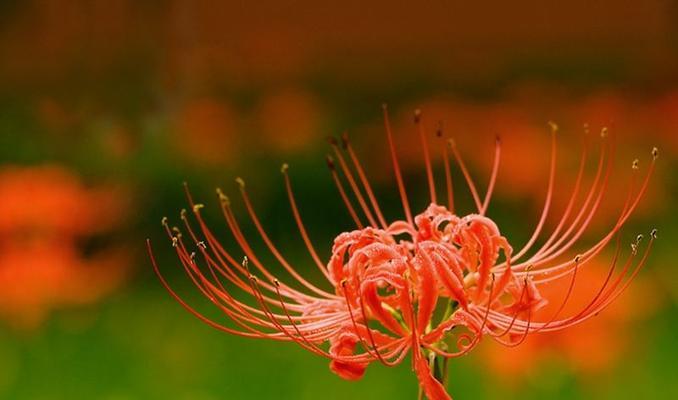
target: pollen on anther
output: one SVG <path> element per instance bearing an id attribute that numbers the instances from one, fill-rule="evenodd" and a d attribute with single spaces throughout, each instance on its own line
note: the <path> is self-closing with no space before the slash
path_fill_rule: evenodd
<path id="1" fill-rule="evenodd" d="M 608 129 L 607 127 L 603 127 L 601 130 L 600 134 L 601 138 L 604 138 L 608 136 Z"/>
<path id="2" fill-rule="evenodd" d="M 225 205 L 230 205 L 230 200 L 223 192 L 220 188 L 217 188 L 216 191 L 217 194 L 221 203 Z"/>
<path id="3" fill-rule="evenodd" d="M 161 221 L 161 225 L 163 226 L 167 226 L 168 224 L 168 219 L 165 215 L 165 217 L 162 217 Z"/>
<path id="4" fill-rule="evenodd" d="M 200 209 L 204 208 L 204 204 L 202 204 L 198 203 L 193 206 L 193 211 L 197 213 Z"/>
<path id="5" fill-rule="evenodd" d="M 639 161 L 640 160 L 637 159 L 633 160 L 632 165 L 632 169 L 636 170 L 639 169 Z"/>
<path id="6" fill-rule="evenodd" d="M 656 229 L 652 229 L 652 232 L 651 230 L 650 234 L 653 239 L 656 239 L 657 237 L 657 229 L 655 228 Z"/>
<path id="7" fill-rule="evenodd" d="M 659 148 L 655 147 L 652 149 L 652 153 L 653 159 L 657 159 L 658 157 L 658 149 Z"/>
<path id="8" fill-rule="evenodd" d="M 235 180 L 237 184 L 238 184 L 240 188 L 244 188 L 245 186 L 245 182 L 241 177 L 237 177 Z"/>
<path id="9" fill-rule="evenodd" d="M 289 168 L 289 165 L 287 163 L 283 163 L 285 164 L 282 164 L 281 169 L 281 173 L 286 174 Z"/>

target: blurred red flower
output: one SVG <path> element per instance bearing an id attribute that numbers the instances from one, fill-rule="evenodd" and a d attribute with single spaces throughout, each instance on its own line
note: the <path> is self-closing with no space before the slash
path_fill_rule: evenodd
<path id="1" fill-rule="evenodd" d="M 21 167 L 5 166 L 0 171 L 0 207 L 3 211 L 0 215 L 0 314 L 12 324 L 25 328 L 36 328 L 48 314 L 50 310 L 73 304 L 81 304 L 93 302 L 119 285 L 126 273 L 129 265 L 129 252 L 122 248 L 109 246 L 85 254 L 79 244 L 95 235 L 104 234 L 117 226 L 123 215 L 125 195 L 121 189 L 109 187 L 92 189 L 85 187 L 73 173 L 59 166 Z"/>

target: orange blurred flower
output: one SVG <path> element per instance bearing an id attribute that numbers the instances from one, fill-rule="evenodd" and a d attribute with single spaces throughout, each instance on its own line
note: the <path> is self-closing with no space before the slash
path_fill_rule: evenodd
<path id="1" fill-rule="evenodd" d="M 0 314 L 13 324 L 25 328 L 34 328 L 42 322 L 50 310 L 73 304 L 81 304 L 93 302 L 119 285 L 127 270 L 129 263 L 129 253 L 121 248 L 107 247 L 84 255 L 78 243 L 95 235 L 106 233 L 118 224 L 122 217 L 124 195 L 122 190 L 115 188 L 87 188 L 69 170 L 56 166 L 36 167 L 4 167 L 0 172 L 0 208 L 4 211 L 0 215 Z"/>
<path id="2" fill-rule="evenodd" d="M 237 147 L 236 138 L 238 119 L 237 115 L 228 104 L 215 99 L 206 97 L 188 101 L 178 111 L 172 127 L 172 140 L 175 148 L 180 149 L 180 154 L 191 161 L 199 164 L 218 165 L 230 160 L 235 153 L 233 148 Z"/>
<path id="3" fill-rule="evenodd" d="M 259 123 L 263 137 L 260 142 L 265 144 L 273 149 L 284 153 L 302 150 L 311 144 L 319 142 L 322 116 L 318 101 L 310 94 L 300 89 L 285 89 L 264 98 L 258 109 L 258 114 L 255 120 Z"/>

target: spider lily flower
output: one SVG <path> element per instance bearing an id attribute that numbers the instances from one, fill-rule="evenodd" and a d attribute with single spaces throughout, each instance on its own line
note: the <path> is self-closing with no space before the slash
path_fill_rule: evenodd
<path id="1" fill-rule="evenodd" d="M 551 155 L 547 188 L 543 210 L 528 242 L 516 250 L 492 220 L 486 216 L 500 163 L 501 142 L 497 139 L 491 177 L 482 197 L 453 140 L 441 147 L 445 176 L 445 200 L 439 199 L 420 111 L 414 117 L 424 156 L 430 204 L 421 214 L 413 215 L 398 160 L 386 106 L 383 110 L 387 141 L 404 218 L 387 222 L 361 163 L 347 136 L 330 141 L 334 157 L 328 157 L 328 165 L 339 195 L 357 228 L 336 236 L 328 263 L 320 258 L 308 234 L 296 201 L 287 164 L 281 169 L 294 221 L 311 258 L 333 289 L 329 291 L 306 280 L 279 251 L 260 222 L 242 179 L 237 179 L 243 203 L 260 238 L 294 283 L 289 283 L 274 275 L 255 253 L 232 210 L 230 199 L 218 188 L 217 193 L 225 221 L 245 257 L 242 262 L 222 246 L 201 216 L 203 205 L 195 202 L 186 188 L 192 219 L 187 211 L 180 213 L 184 228 L 171 227 L 166 218 L 161 222 L 185 271 L 200 291 L 233 322 L 226 325 L 208 318 L 183 300 L 170 286 L 157 267 L 149 241 L 149 255 L 162 284 L 181 305 L 204 322 L 220 330 L 240 336 L 294 342 L 305 349 L 329 360 L 331 370 L 344 379 L 360 379 L 372 361 L 389 366 L 400 364 L 409 354 L 423 396 L 434 400 L 451 399 L 445 388 L 447 360 L 469 353 L 485 336 L 511 348 L 518 345 L 530 334 L 564 329 L 593 317 L 621 295 L 645 262 L 657 233 L 653 229 L 646 247 L 641 251 L 641 235 L 633 242 L 631 253 L 622 260 L 620 241 L 606 277 L 585 307 L 568 315 L 560 315 L 576 287 L 577 273 L 615 239 L 646 191 L 658 153 L 654 148 L 646 176 L 638 178 L 638 161 L 634 161 L 628 195 L 615 223 L 603 237 L 576 256 L 569 255 L 601 205 L 611 176 L 614 139 L 603 130 L 595 178 L 588 188 L 581 187 L 590 144 L 585 144 L 571 199 L 552 231 L 543 232 L 555 189 L 557 125 L 551 123 Z M 468 215 L 456 214 L 450 168 L 453 160 L 459 165 L 477 209 Z M 541 296 L 540 287 L 550 281 L 565 279 L 569 288 L 564 298 L 548 299 Z M 534 314 L 549 301 L 560 304 L 552 315 L 538 320 Z M 534 249 L 540 237 L 543 243 Z"/>

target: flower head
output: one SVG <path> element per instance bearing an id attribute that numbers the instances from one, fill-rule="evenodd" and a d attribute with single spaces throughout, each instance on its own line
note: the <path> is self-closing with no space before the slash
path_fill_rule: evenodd
<path id="1" fill-rule="evenodd" d="M 631 254 L 622 262 L 619 245 L 606 276 L 586 306 L 569 315 L 560 315 L 576 287 L 577 273 L 614 240 L 645 192 L 658 153 L 655 148 L 647 175 L 638 182 L 635 161 L 628 197 L 613 227 L 591 247 L 575 256 L 568 255 L 603 202 L 611 171 L 613 155 L 612 139 L 603 131 L 595 179 L 589 188 L 581 185 L 589 148 L 586 144 L 570 201 L 551 233 L 543 232 L 555 187 L 557 125 L 551 123 L 551 157 L 544 209 L 528 242 L 517 251 L 492 220 L 486 216 L 500 163 L 501 142 L 497 140 L 492 171 L 485 196 L 481 196 L 453 140 L 441 147 L 445 176 L 445 202 L 439 200 L 420 111 L 415 112 L 414 119 L 423 150 L 431 205 L 417 215 L 412 214 L 391 131 L 387 110 L 384 106 L 385 127 L 390 155 L 405 218 L 387 222 L 364 170 L 346 135 L 340 141 L 330 140 L 335 158 L 328 157 L 328 166 L 340 196 L 357 229 L 336 236 L 328 263 L 321 260 L 306 230 L 294 196 L 286 163 L 282 171 L 292 213 L 301 237 L 313 261 L 334 289 L 328 291 L 306 280 L 281 254 L 259 221 L 242 179 L 238 178 L 240 194 L 253 225 L 270 252 L 296 283 L 283 282 L 256 256 L 231 208 L 230 199 L 217 189 L 223 215 L 232 234 L 245 256 L 242 263 L 220 244 L 201 216 L 202 204 L 195 203 L 186 190 L 197 229 L 184 210 L 180 215 L 185 229 L 170 226 L 165 218 L 162 223 L 190 280 L 234 323 L 226 326 L 208 318 L 181 299 L 162 276 L 151 253 L 153 265 L 162 283 L 185 308 L 212 327 L 241 336 L 294 342 L 313 353 L 329 359 L 331 370 L 344 379 L 360 379 L 371 361 L 391 366 L 401 363 L 409 353 L 422 391 L 430 399 L 450 399 L 445 389 L 446 360 L 466 354 L 486 336 L 510 348 L 519 345 L 530 334 L 560 330 L 584 321 L 602 311 L 624 291 L 646 260 L 656 234 L 653 230 L 646 248 L 640 251 L 641 236 L 632 245 Z M 477 209 L 466 216 L 456 213 L 450 167 L 452 159 L 460 166 Z M 540 286 L 559 279 L 568 281 L 565 297 L 545 299 Z M 549 301 L 560 305 L 548 317 L 536 318 L 537 312 Z M 254 300 L 254 305 L 241 297 L 242 293 Z M 540 237 L 543 243 L 533 250 Z"/>

